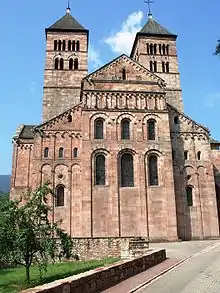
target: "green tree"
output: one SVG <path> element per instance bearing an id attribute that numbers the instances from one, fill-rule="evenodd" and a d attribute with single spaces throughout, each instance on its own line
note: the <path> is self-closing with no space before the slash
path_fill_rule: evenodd
<path id="1" fill-rule="evenodd" d="M 220 39 L 219 39 L 216 47 L 215 54 L 216 55 L 220 55 Z"/>
<path id="2" fill-rule="evenodd" d="M 48 196 L 54 196 L 47 183 L 33 191 L 29 191 L 18 200 L 12 201 L 2 198 L 0 202 L 0 262 L 25 266 L 26 270 L 26 278 L 27 282 L 30 282 L 30 268 L 33 262 L 38 264 L 41 273 L 42 269 L 46 270 L 47 265 L 50 260 L 60 259 L 63 257 L 70 258 L 72 249 L 72 241 L 69 235 L 59 228 L 61 221 L 52 224 L 49 220 L 49 213 L 51 210 L 47 203 Z"/>

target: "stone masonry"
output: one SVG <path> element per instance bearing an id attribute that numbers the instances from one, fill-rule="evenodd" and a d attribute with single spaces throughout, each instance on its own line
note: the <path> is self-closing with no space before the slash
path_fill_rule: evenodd
<path id="1" fill-rule="evenodd" d="M 28 188 L 34 188 L 49 179 L 52 188 L 61 199 L 60 203 L 49 201 L 53 208 L 52 220 L 63 219 L 62 227 L 73 237 L 102 238 L 144 237 L 152 241 L 168 241 L 215 238 L 219 237 L 220 185 L 220 143 L 211 139 L 209 130 L 184 114 L 176 45 L 177 36 L 169 32 L 154 20 L 151 15 L 143 28 L 136 36 L 130 57 L 122 55 L 90 74 L 87 73 L 88 32 L 68 13 L 47 30 L 47 40 L 43 108 L 43 122 L 38 125 L 22 125 L 18 127 L 14 140 L 13 161 L 11 184 L 11 199 L 16 198 Z M 129 125 L 129 135 L 125 140 L 122 136 L 124 121 Z M 80 47 L 75 51 L 68 47 L 69 41 L 79 41 Z M 96 136 L 97 121 L 102 121 L 102 131 L 101 138 Z M 64 62 L 63 69 L 56 69 L 55 58 Z M 55 41 L 65 40 L 65 48 L 57 48 Z M 78 60 L 78 67 L 70 68 L 70 58 Z M 105 161 L 100 170 L 97 159 L 99 156 Z M 59 187 L 64 191 L 58 194 Z M 153 157 L 154 165 L 150 163 Z M 149 137 L 150 130 L 153 137 Z"/>

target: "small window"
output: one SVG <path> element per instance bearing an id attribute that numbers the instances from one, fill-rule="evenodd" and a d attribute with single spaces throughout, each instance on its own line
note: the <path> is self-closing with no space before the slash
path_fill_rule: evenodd
<path id="1" fill-rule="evenodd" d="M 77 57 L 74 61 L 74 70 L 78 70 L 79 66 L 79 63 Z"/>
<path id="2" fill-rule="evenodd" d="M 164 43 L 162 47 L 163 55 L 166 55 L 166 45 Z"/>
<path id="3" fill-rule="evenodd" d="M 74 62 L 72 58 L 70 58 L 69 61 L 69 69 L 72 70 L 73 70 L 73 66 Z"/>
<path id="4" fill-rule="evenodd" d="M 64 206 L 64 186 L 60 185 L 56 187 L 55 200 L 55 206 L 59 207 L 60 206 Z"/>
<path id="5" fill-rule="evenodd" d="M 55 58 L 55 67 L 54 67 L 57 71 L 59 68 L 59 59 L 57 58 Z"/>
<path id="6" fill-rule="evenodd" d="M 157 61 L 154 61 L 154 72 L 157 72 Z"/>
<path id="7" fill-rule="evenodd" d="M 95 120 L 94 125 L 94 138 L 97 139 L 103 139 L 104 135 L 104 123 L 103 119 L 98 118 L 98 119 Z"/>
<path id="8" fill-rule="evenodd" d="M 200 160 L 201 160 L 201 151 L 198 151 L 197 154 L 197 159 Z"/>
<path id="9" fill-rule="evenodd" d="M 151 186 L 158 186 L 158 170 L 157 155 L 151 155 L 148 159 L 148 168 L 149 184 Z"/>
<path id="10" fill-rule="evenodd" d="M 162 46 L 163 45 L 159 44 L 159 53 L 161 56 L 162 52 Z"/>
<path id="11" fill-rule="evenodd" d="M 188 160 L 188 151 L 184 151 L 184 160 Z"/>
<path id="12" fill-rule="evenodd" d="M 162 72 L 165 72 L 165 62 L 162 62 Z"/>
<path id="13" fill-rule="evenodd" d="M 95 185 L 105 185 L 105 156 L 102 154 L 95 156 Z"/>
<path id="14" fill-rule="evenodd" d="M 166 71 L 168 74 L 170 70 L 169 66 L 169 62 L 166 62 Z"/>
<path id="15" fill-rule="evenodd" d="M 60 70 L 63 70 L 64 68 L 64 59 L 62 57 L 60 60 Z"/>
<path id="16" fill-rule="evenodd" d="M 150 61 L 150 71 L 153 72 L 153 61 Z"/>
<path id="17" fill-rule="evenodd" d="M 58 44 L 56 39 L 54 42 L 54 50 L 57 51 L 57 48 Z"/>
<path id="18" fill-rule="evenodd" d="M 179 120 L 178 116 L 175 116 L 174 118 L 174 122 L 175 124 L 179 124 Z"/>
<path id="19" fill-rule="evenodd" d="M 169 54 L 169 45 L 166 46 L 166 52 L 168 56 Z"/>
<path id="20" fill-rule="evenodd" d="M 150 52 L 149 43 L 147 43 L 147 53 L 149 56 Z"/>
<path id="21" fill-rule="evenodd" d="M 126 69 L 122 69 L 122 79 L 125 80 L 126 80 Z"/>
<path id="22" fill-rule="evenodd" d="M 132 154 L 126 153 L 121 156 L 121 187 L 134 187 L 134 167 L 133 158 Z"/>
<path id="23" fill-rule="evenodd" d="M 187 186 L 186 189 L 187 202 L 187 206 L 189 207 L 193 206 L 193 190 L 191 186 Z"/>
<path id="24" fill-rule="evenodd" d="M 68 51 L 71 51 L 72 45 L 71 40 L 68 40 Z"/>
<path id="25" fill-rule="evenodd" d="M 47 146 L 44 150 L 44 158 L 48 158 L 49 156 L 49 148 Z"/>
<path id="26" fill-rule="evenodd" d="M 147 134 L 148 140 L 155 140 L 155 121 L 153 120 L 148 120 L 147 123 L 147 132 L 148 132 Z"/>
<path id="27" fill-rule="evenodd" d="M 72 122 L 72 115 L 70 113 L 67 117 L 67 120 L 69 123 Z"/>
<path id="28" fill-rule="evenodd" d="M 66 43 L 64 39 L 62 45 L 62 50 L 65 51 L 66 49 Z"/>
<path id="29" fill-rule="evenodd" d="M 61 148 L 59 148 L 59 155 L 58 153 L 59 158 L 63 158 L 64 156 L 64 150 L 61 146 Z"/>
<path id="30" fill-rule="evenodd" d="M 73 153 L 73 157 L 76 158 L 78 157 L 78 149 L 76 148 L 74 148 Z"/>
<path id="31" fill-rule="evenodd" d="M 62 43 L 60 39 L 58 42 L 58 50 L 61 51 Z"/>
<path id="32" fill-rule="evenodd" d="M 128 140 L 130 139 L 130 121 L 127 119 L 123 119 L 121 123 L 121 139 Z"/>
<path id="33" fill-rule="evenodd" d="M 154 53 L 156 56 L 157 52 L 157 44 L 154 44 Z"/>
<path id="34" fill-rule="evenodd" d="M 80 42 L 78 40 L 76 43 L 76 51 L 80 51 Z"/>
<path id="35" fill-rule="evenodd" d="M 72 51 L 75 51 L 76 47 L 76 42 L 74 41 L 72 41 Z"/>
<path id="36" fill-rule="evenodd" d="M 153 55 L 153 44 L 150 44 L 150 54 Z"/>

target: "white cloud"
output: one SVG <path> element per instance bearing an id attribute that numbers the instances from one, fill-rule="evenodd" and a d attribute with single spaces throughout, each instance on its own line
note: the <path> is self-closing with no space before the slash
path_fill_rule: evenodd
<path id="1" fill-rule="evenodd" d="M 127 19 L 123 22 L 119 31 L 110 36 L 105 39 L 105 43 L 109 45 L 112 51 L 116 53 L 122 53 L 129 54 L 136 34 L 141 28 L 141 22 L 143 18 L 144 15 L 142 11 L 138 11 L 131 14 L 127 17 Z"/>
<path id="2" fill-rule="evenodd" d="M 90 62 L 92 67 L 94 68 L 92 69 L 96 69 L 96 68 L 101 66 L 102 65 L 102 61 L 101 61 L 99 52 L 95 50 L 93 46 L 90 43 L 88 55 L 89 61 Z"/>

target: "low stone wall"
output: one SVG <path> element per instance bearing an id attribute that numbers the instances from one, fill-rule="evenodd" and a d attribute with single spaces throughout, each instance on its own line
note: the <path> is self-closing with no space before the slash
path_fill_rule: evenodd
<path id="1" fill-rule="evenodd" d="M 166 259 L 166 254 L 165 250 L 154 250 L 141 257 L 133 259 L 120 261 L 113 265 L 96 269 L 60 280 L 47 284 L 23 291 L 20 293 L 85 293 L 95 293 L 100 292 L 126 279 L 144 271 L 157 264 L 158 264 Z"/>
<path id="2" fill-rule="evenodd" d="M 130 256 L 130 252 L 133 247 L 131 248 L 131 242 L 136 238 L 132 237 L 127 237 L 103 238 L 100 237 L 96 238 L 73 238 L 73 249 L 72 253 L 77 256 L 81 260 L 93 260 L 102 259 L 106 257 L 112 257 L 116 258 L 117 257 L 126 258 Z M 148 239 L 144 238 L 141 238 L 145 245 L 145 249 L 144 253 L 146 253 L 146 248 L 148 249 L 149 247 L 148 243 Z"/>

